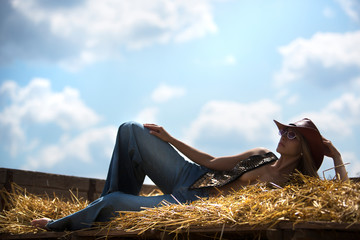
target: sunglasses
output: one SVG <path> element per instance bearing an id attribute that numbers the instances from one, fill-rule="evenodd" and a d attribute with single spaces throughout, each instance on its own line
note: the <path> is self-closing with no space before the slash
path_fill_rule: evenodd
<path id="1" fill-rule="evenodd" d="M 282 129 L 280 130 L 279 131 L 279 135 L 282 136 L 286 135 L 289 140 L 292 140 L 296 138 L 296 134 L 295 132 L 288 129 Z"/>

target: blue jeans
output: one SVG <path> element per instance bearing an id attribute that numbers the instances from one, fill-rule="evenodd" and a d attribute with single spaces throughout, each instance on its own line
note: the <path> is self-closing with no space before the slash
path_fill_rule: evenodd
<path id="1" fill-rule="evenodd" d="M 148 129 L 144 128 L 143 125 L 132 122 L 122 124 L 119 128 L 115 145 L 104 188 L 101 197 L 89 204 L 86 208 L 66 217 L 56 220 L 47 224 L 47 228 L 54 231 L 75 230 L 91 227 L 94 222 L 102 222 L 107 221 L 116 215 L 116 211 L 140 211 L 142 207 L 156 207 L 164 200 L 171 203 L 177 203 L 177 201 L 182 203 L 194 201 L 201 197 L 208 197 L 207 191 L 202 189 L 188 190 L 189 186 L 207 171 L 207 169 L 196 164 L 187 161 L 169 144 L 150 134 Z M 142 196 L 138 196 L 146 175 L 160 188 L 164 195 L 146 197 Z"/>

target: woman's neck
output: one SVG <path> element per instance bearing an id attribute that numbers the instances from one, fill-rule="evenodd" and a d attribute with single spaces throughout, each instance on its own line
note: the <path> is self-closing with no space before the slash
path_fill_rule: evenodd
<path id="1" fill-rule="evenodd" d="M 287 156 L 281 155 L 279 159 L 272 165 L 278 172 L 283 173 L 289 174 L 293 172 L 298 165 L 299 164 L 300 156 Z"/>

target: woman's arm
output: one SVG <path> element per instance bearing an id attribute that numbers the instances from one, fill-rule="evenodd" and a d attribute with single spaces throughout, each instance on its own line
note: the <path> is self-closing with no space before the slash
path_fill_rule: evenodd
<path id="1" fill-rule="evenodd" d="M 144 124 L 144 127 L 149 129 L 151 134 L 172 145 L 187 157 L 191 160 L 201 165 L 206 166 L 206 163 L 213 159 L 214 159 L 214 157 L 204 152 L 198 150 L 184 143 L 172 136 L 162 127 L 155 124 Z"/>
<path id="2" fill-rule="evenodd" d="M 331 141 L 330 141 L 323 137 L 323 141 L 325 148 L 325 156 L 327 156 L 333 159 L 334 163 L 335 172 L 336 174 L 336 178 L 340 180 L 349 180 L 348 175 L 345 167 L 340 153 L 334 146 Z"/>
<path id="3" fill-rule="evenodd" d="M 148 128 L 151 134 L 172 145 L 187 157 L 194 162 L 211 169 L 218 170 L 229 170 L 233 168 L 240 161 L 249 157 L 253 155 L 262 154 L 269 152 L 269 150 L 262 148 L 258 148 L 252 149 L 237 155 L 225 157 L 214 157 L 206 153 L 194 148 L 175 138 L 168 133 L 163 127 L 153 124 L 144 124 L 144 127 Z"/>
<path id="4" fill-rule="evenodd" d="M 237 163 L 254 155 L 266 154 L 266 153 L 270 152 L 270 150 L 263 148 L 258 147 L 260 148 L 257 148 L 251 149 L 236 155 L 230 156 L 216 157 L 212 159 L 208 162 L 206 167 L 210 168 L 211 169 L 223 171 L 221 170 L 229 170 L 233 169 L 236 165 Z"/>

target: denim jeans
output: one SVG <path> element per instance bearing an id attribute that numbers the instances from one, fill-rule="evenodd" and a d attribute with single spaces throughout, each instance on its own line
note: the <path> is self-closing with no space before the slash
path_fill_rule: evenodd
<path id="1" fill-rule="evenodd" d="M 51 230 L 55 231 L 74 230 L 91 227 L 94 222 L 101 222 L 108 221 L 116 215 L 116 211 L 140 211 L 142 207 L 156 207 L 164 200 L 171 203 L 181 202 L 182 203 L 194 201 L 201 197 L 208 197 L 206 190 L 199 189 L 191 190 L 188 189 L 190 185 L 207 171 L 207 169 L 198 165 L 185 160 L 171 145 L 150 134 L 148 129 L 144 128 L 143 125 L 132 122 L 122 124 L 119 128 L 115 145 L 104 188 L 100 198 L 89 204 L 86 208 L 66 217 L 48 223 L 46 227 Z M 160 196 L 149 196 L 151 197 L 138 196 L 146 175 L 157 185 L 164 194 Z"/>

